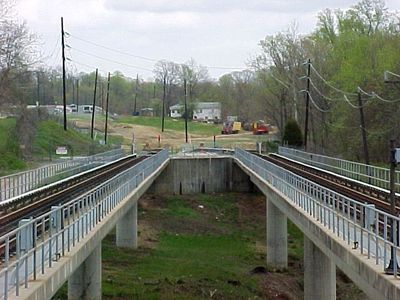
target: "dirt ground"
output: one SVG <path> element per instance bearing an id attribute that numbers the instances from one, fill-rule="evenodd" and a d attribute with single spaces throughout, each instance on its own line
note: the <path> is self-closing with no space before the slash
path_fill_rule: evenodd
<path id="1" fill-rule="evenodd" d="M 153 127 L 138 125 L 109 122 L 109 135 L 119 135 L 124 137 L 124 145 L 130 145 L 134 136 L 137 149 L 140 150 L 147 144 L 150 148 L 167 147 L 178 149 L 185 143 L 185 135 L 183 131 L 181 132 L 173 130 L 166 130 L 162 133 L 159 129 Z M 255 149 L 255 142 L 260 139 L 260 136 L 255 136 L 250 132 L 244 131 L 238 134 L 226 135 L 216 135 L 216 143 L 222 147 L 232 148 L 239 144 L 248 149 Z M 189 134 L 189 142 L 196 146 L 203 142 L 206 145 L 213 145 L 213 136 L 194 134 Z M 90 128 L 89 120 L 76 120 L 76 126 L 80 128 Z M 96 123 L 96 129 L 103 130 L 104 126 L 104 122 L 99 120 Z M 271 139 L 274 138 L 275 134 L 274 132 L 267 136 Z"/>

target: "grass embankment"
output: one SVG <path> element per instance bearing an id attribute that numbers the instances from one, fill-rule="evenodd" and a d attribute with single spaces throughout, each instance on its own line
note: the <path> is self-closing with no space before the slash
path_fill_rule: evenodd
<path id="1" fill-rule="evenodd" d="M 34 143 L 34 154 L 38 157 L 47 157 L 51 156 L 55 157 L 55 150 L 57 146 L 67 146 L 70 153 L 67 155 L 89 155 L 90 153 L 94 153 L 106 151 L 112 147 L 100 144 L 97 142 L 93 143 L 89 135 L 80 133 L 73 130 L 64 131 L 63 127 L 53 121 L 41 121 L 38 126 L 36 136 Z M 122 141 L 122 137 L 113 136 L 109 136 L 108 143 L 109 145 L 116 144 L 120 144 Z"/>
<path id="2" fill-rule="evenodd" d="M 56 158 L 55 150 L 57 146 L 68 146 L 69 150 L 69 155 L 87 155 L 91 152 L 96 153 L 106 151 L 112 147 L 108 146 L 99 145 L 97 141 L 95 146 L 91 146 L 92 142 L 89 136 L 72 130 L 64 131 L 62 126 L 53 121 L 42 121 L 38 123 L 32 147 L 34 153 L 30 159 L 35 161 L 52 158 Z M 18 134 L 16 128 L 16 118 L 0 119 L 0 154 L 0 175 L 5 175 L 29 168 L 35 167 L 35 163 L 27 161 L 23 159 L 19 143 Z M 122 137 L 116 136 L 109 136 L 109 145 L 122 143 Z"/>
<path id="3" fill-rule="evenodd" d="M 0 119 L 0 154 L 1 152 L 0 161 L 0 175 L 6 174 L 7 172 L 11 172 L 21 170 L 26 168 L 26 164 L 21 157 L 19 145 L 18 140 L 16 137 L 16 119 L 12 118 L 8 118 L 4 119 Z"/>
<path id="4" fill-rule="evenodd" d="M 203 123 L 190 121 L 188 124 L 188 131 L 192 134 L 204 135 L 211 136 L 216 135 L 221 133 L 221 125 Z M 153 127 L 154 128 L 159 128 L 161 131 L 161 117 L 155 117 L 133 116 L 120 117 L 116 122 L 123 123 Z M 165 130 L 184 131 L 185 129 L 185 124 L 184 119 L 175 119 L 167 117 L 165 119 Z"/>

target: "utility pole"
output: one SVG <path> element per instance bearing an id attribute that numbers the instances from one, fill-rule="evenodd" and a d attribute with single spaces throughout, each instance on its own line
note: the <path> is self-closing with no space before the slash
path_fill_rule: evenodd
<path id="1" fill-rule="evenodd" d="M 166 79 L 164 76 L 163 83 L 163 95 L 162 112 L 162 132 L 164 132 L 164 127 L 165 111 L 165 106 L 166 90 Z"/>
<path id="2" fill-rule="evenodd" d="M 37 105 L 39 105 L 40 101 L 40 81 L 39 72 L 36 73 L 37 77 Z"/>
<path id="3" fill-rule="evenodd" d="M 137 101 L 138 87 L 138 83 L 139 77 L 138 79 L 138 75 L 137 73 L 136 82 L 135 92 L 134 103 L 134 115 L 136 115 L 137 105 Z"/>
<path id="4" fill-rule="evenodd" d="M 65 40 L 64 42 L 65 35 L 63 21 L 63 17 L 61 17 L 61 27 L 62 47 L 62 61 L 63 81 L 63 107 L 64 125 L 64 129 L 66 132 L 67 128 L 67 124 L 66 107 L 66 80 L 65 61 Z"/>
<path id="5" fill-rule="evenodd" d="M 285 89 L 282 89 L 281 93 L 280 106 L 280 126 L 281 143 L 282 147 L 284 142 L 283 140 L 284 130 L 285 125 L 284 118 L 284 109 L 285 93 Z"/>
<path id="6" fill-rule="evenodd" d="M 105 134 L 104 139 L 106 145 L 107 143 L 108 125 L 108 117 L 109 99 L 110 81 L 110 71 L 108 74 L 107 88 L 106 97 L 106 113 L 105 130 Z"/>
<path id="7" fill-rule="evenodd" d="M 304 151 L 307 151 L 308 130 L 308 128 L 309 110 L 310 94 L 310 81 L 311 65 L 311 61 L 312 60 L 308 59 L 307 64 L 308 65 L 307 72 L 307 77 L 306 96 L 306 111 L 305 120 L 304 139 Z"/>
<path id="8" fill-rule="evenodd" d="M 360 123 L 362 139 L 363 144 L 364 154 L 365 164 L 368 165 L 370 164 L 369 157 L 368 147 L 367 142 L 367 135 L 366 131 L 364 114 L 360 89 L 359 88 L 357 92 L 358 96 L 358 102 L 360 117 Z"/>
<path id="9" fill-rule="evenodd" d="M 184 81 L 184 100 L 185 118 L 185 142 L 188 143 L 188 119 L 187 102 L 187 82 L 185 78 Z"/>
<path id="10" fill-rule="evenodd" d="M 72 98 L 72 103 L 76 104 L 75 103 L 75 81 L 73 77 L 72 80 L 72 85 L 73 91 L 72 96 L 73 100 Z"/>
<path id="11" fill-rule="evenodd" d="M 76 82 L 76 101 L 77 109 L 77 113 L 79 113 L 79 79 L 77 79 Z"/>
<path id="12" fill-rule="evenodd" d="M 93 141 L 94 137 L 94 125 L 95 113 L 96 95 L 97 85 L 98 69 L 96 68 L 95 78 L 94 93 L 92 109 L 92 113 L 91 128 L 91 138 Z"/>
<path id="13" fill-rule="evenodd" d="M 102 114 L 104 114 L 104 86 L 102 81 L 101 83 L 101 104 Z"/>
<path id="14" fill-rule="evenodd" d="M 388 267 L 385 269 L 385 273 L 392 275 L 399 272 L 399 267 L 397 261 L 397 257 L 395 245 L 397 247 L 399 241 L 397 240 L 398 234 L 397 235 L 398 229 L 398 224 L 394 219 L 397 215 L 396 211 L 395 186 L 395 169 L 397 164 L 396 155 L 395 140 L 391 138 L 390 143 L 390 213 L 393 215 L 389 218 L 390 222 L 390 241 L 394 244 L 390 246 L 391 248 L 391 255 Z"/>
<path id="15" fill-rule="evenodd" d="M 153 91 L 153 99 L 157 98 L 156 97 L 156 85 L 154 82 Z"/>

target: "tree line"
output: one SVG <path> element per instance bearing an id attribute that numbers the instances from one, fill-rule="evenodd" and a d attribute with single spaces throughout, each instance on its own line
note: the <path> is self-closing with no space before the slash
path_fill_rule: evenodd
<path id="1" fill-rule="evenodd" d="M 304 134 L 307 106 L 307 94 L 309 103 L 308 134 L 308 150 L 362 161 L 365 155 L 362 140 L 362 129 L 366 136 L 368 150 L 372 161 L 386 161 L 388 142 L 390 138 L 400 139 L 399 103 L 400 89 L 400 14 L 389 11 L 383 0 L 363 0 L 343 11 L 327 9 L 318 13 L 318 23 L 310 34 L 300 35 L 294 23 L 288 29 L 266 37 L 259 42 L 260 53 L 248 61 L 248 69 L 223 75 L 217 80 L 210 78 L 207 68 L 190 59 L 184 64 L 163 60 L 156 63 L 153 71 L 154 81 L 146 81 L 141 78 L 130 78 L 117 71 L 111 76 L 110 111 L 120 114 L 130 114 L 143 108 L 150 107 L 160 116 L 164 101 L 166 114 L 170 105 L 183 102 L 183 82 L 186 81 L 188 100 L 191 105 L 199 101 L 217 101 L 222 103 L 223 116 L 236 115 L 243 123 L 263 119 L 277 127 L 281 133 L 288 122 L 297 122 Z M 39 104 L 62 104 L 62 78 L 60 69 L 40 67 L 40 57 L 35 49 L 36 37 L 29 32 L 26 24 L 15 22 L 9 0 L 0 0 L 0 103 L 3 108 L 16 105 Z M 91 104 L 93 100 L 94 73 L 67 73 L 67 103 Z M 100 76 L 96 103 L 100 106 L 105 96 L 106 78 Z M 361 108 L 366 122 L 361 129 L 360 116 Z M 307 77 L 307 68 L 311 71 Z"/>

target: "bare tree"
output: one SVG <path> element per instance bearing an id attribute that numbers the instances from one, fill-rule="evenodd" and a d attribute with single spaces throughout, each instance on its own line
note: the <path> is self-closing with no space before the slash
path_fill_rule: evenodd
<path id="1" fill-rule="evenodd" d="M 4 0 L 0 0 L 0 85 L 0 104 L 15 103 L 16 99 L 21 99 L 21 95 L 15 94 L 16 88 L 15 84 L 21 84 L 26 83 L 27 75 L 26 73 L 29 72 L 29 68 L 37 62 L 37 56 L 35 50 L 35 45 L 36 39 L 29 31 L 25 23 L 19 23 L 13 19 L 13 6 L 11 1 Z"/>
<path id="2" fill-rule="evenodd" d="M 169 107 L 171 103 L 171 95 L 173 86 L 179 82 L 180 67 L 179 64 L 170 61 L 162 60 L 157 62 L 153 71 L 157 82 L 160 84 L 164 85 L 165 91 L 165 109 Z"/>
<path id="3" fill-rule="evenodd" d="M 185 63 L 181 65 L 180 76 L 182 82 L 185 78 L 186 79 L 189 98 L 191 102 L 192 101 L 195 94 L 196 86 L 197 88 L 198 83 L 205 81 L 209 79 L 208 69 L 205 67 L 197 64 L 193 58 L 190 59 L 190 60 Z"/>

